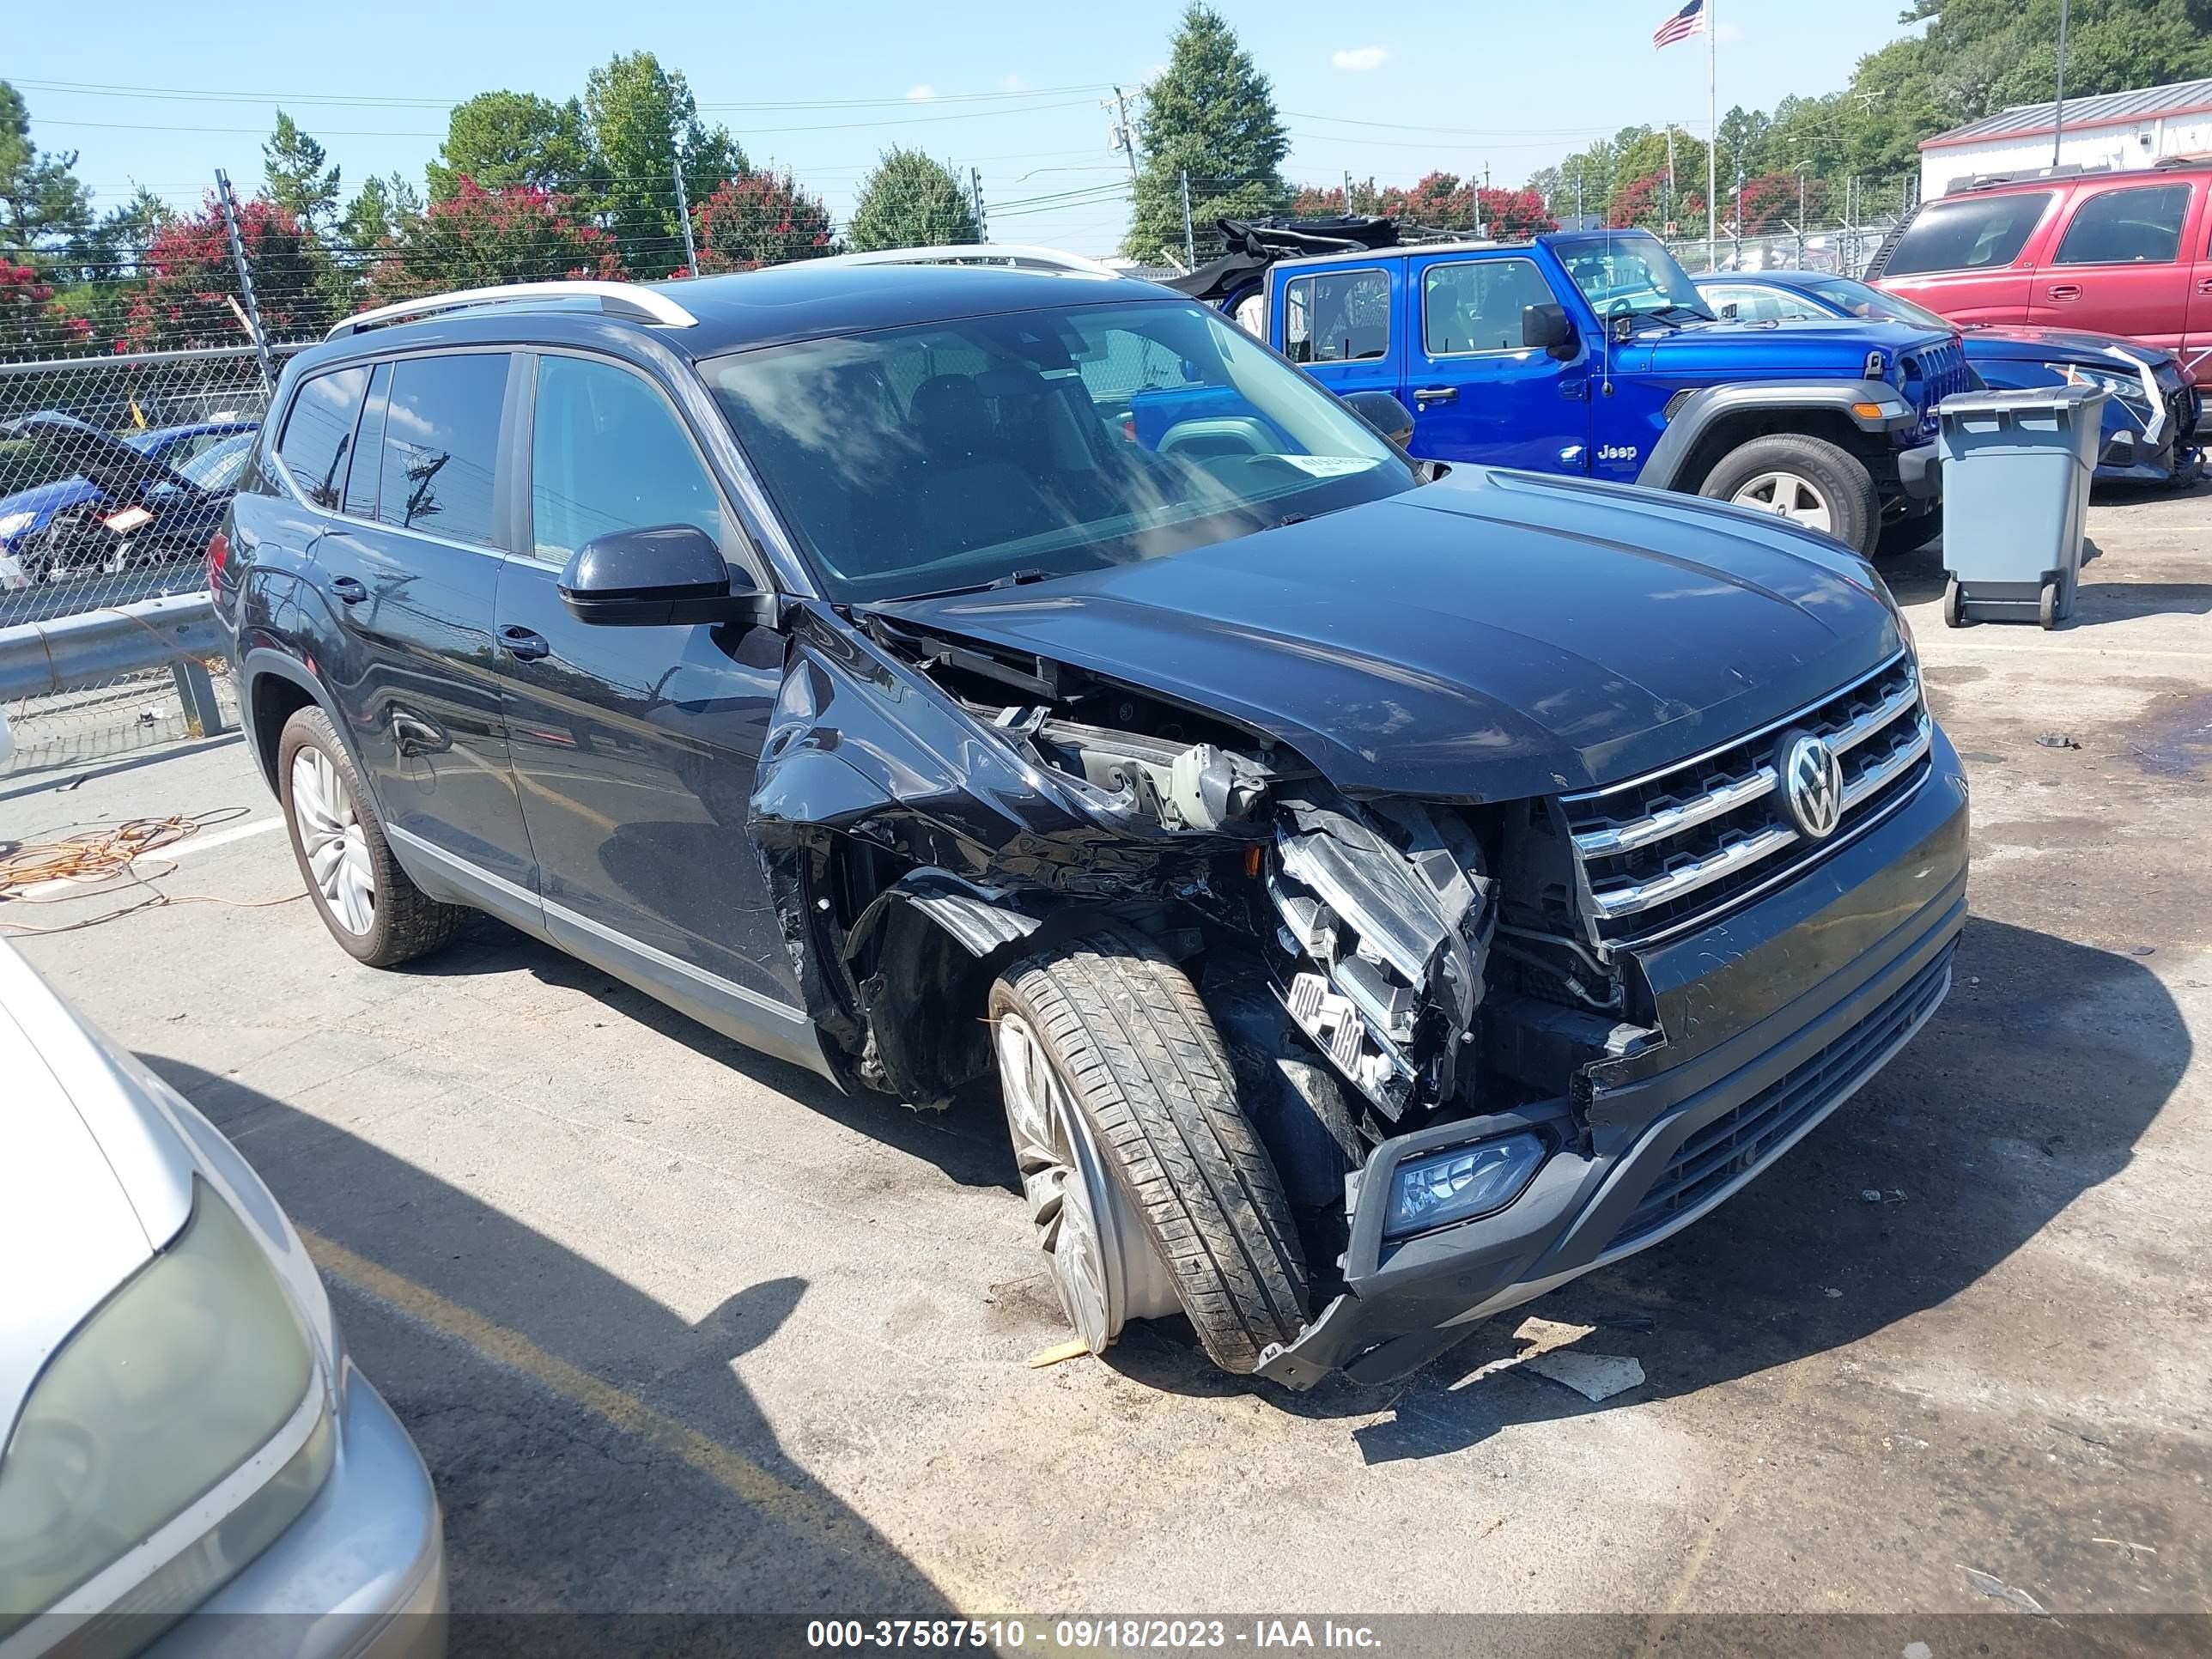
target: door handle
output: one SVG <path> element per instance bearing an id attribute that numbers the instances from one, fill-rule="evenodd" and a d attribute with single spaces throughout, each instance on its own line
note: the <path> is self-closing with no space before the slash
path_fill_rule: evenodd
<path id="1" fill-rule="evenodd" d="M 1455 402 L 1459 395 L 1459 388 L 1455 386 L 1431 386 L 1415 390 L 1413 396 L 1417 404 L 1431 402 Z"/>
<path id="2" fill-rule="evenodd" d="M 2049 298 L 2055 301 L 2072 301 L 2080 299 L 2081 290 L 2079 285 L 2066 283 L 2051 285 L 2046 291 Z"/>
<path id="3" fill-rule="evenodd" d="M 506 625 L 498 629 L 501 647 L 511 656 L 520 660 L 537 660 L 550 655 L 551 647 L 544 637 L 535 631 L 519 625 Z"/>
<path id="4" fill-rule="evenodd" d="M 2196 291 L 2200 294 L 2212 295 L 2212 277 L 2200 278 L 2196 286 Z"/>
<path id="5" fill-rule="evenodd" d="M 368 599 L 368 591 L 363 583 L 351 576 L 340 576 L 333 579 L 331 584 L 331 590 L 342 601 L 349 605 L 360 603 Z"/>

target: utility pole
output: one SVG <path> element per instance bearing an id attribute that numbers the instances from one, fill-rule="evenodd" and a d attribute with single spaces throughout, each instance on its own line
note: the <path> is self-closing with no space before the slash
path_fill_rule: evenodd
<path id="1" fill-rule="evenodd" d="M 2064 76 L 2068 41 L 2069 0 L 2061 0 L 2057 50 L 2052 167 L 2060 166 L 2060 148 L 2063 127 Z"/>
<path id="2" fill-rule="evenodd" d="M 689 216 L 688 199 L 683 173 L 682 158 L 680 155 L 673 159 L 672 170 L 688 271 L 695 278 L 700 272 L 692 224 Z"/>
<path id="3" fill-rule="evenodd" d="M 232 186 L 224 170 L 216 170 L 219 201 L 229 244 L 240 283 L 247 331 L 257 354 L 264 393 L 273 393 L 275 375 L 265 336 L 258 309 L 250 270 L 239 226 Z"/>
<path id="4" fill-rule="evenodd" d="M 1712 0 L 1708 0 L 1704 9 L 1708 46 L 1709 89 L 1708 174 L 1708 233 L 1706 241 L 1706 270 L 1713 269 L 1717 238 L 1717 173 L 1718 141 L 1717 85 L 1717 44 L 1718 27 Z"/>
<path id="5" fill-rule="evenodd" d="M 1126 98 L 1121 87 L 1116 86 L 1113 88 L 1114 103 L 1119 112 L 1119 120 L 1114 130 L 1114 144 L 1122 150 L 1127 160 L 1133 185 L 1137 181 L 1138 167 L 1134 156 L 1133 129 L 1130 123 Z"/>
<path id="6" fill-rule="evenodd" d="M 1574 178 L 1575 209 L 1577 230 L 1584 228 L 1583 222 L 1584 213 L 1582 166 L 1578 159 L 1576 167 Z"/>
<path id="7" fill-rule="evenodd" d="M 1676 182 L 1674 128 L 1670 120 L 1666 129 L 1667 165 L 1667 188 L 1663 217 L 1666 234 L 1671 238 L 1676 232 L 1674 209 Z"/>
<path id="8" fill-rule="evenodd" d="M 1179 172 L 1179 183 L 1186 263 L 1190 270 L 1195 270 L 1194 238 L 1192 220 L 1188 175 L 1187 169 Z"/>
<path id="9" fill-rule="evenodd" d="M 979 242 L 988 242 L 988 222 L 985 202 L 978 169 L 971 166 L 969 172 L 971 203 Z"/>
<path id="10" fill-rule="evenodd" d="M 1344 211 L 1347 216 L 1352 213 L 1352 176 L 1350 170 L 1346 169 L 1344 174 Z"/>

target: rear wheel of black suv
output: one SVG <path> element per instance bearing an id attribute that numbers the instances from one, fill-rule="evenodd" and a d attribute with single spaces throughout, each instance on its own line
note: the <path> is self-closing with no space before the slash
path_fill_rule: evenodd
<path id="1" fill-rule="evenodd" d="M 1126 1320 L 1185 1312 L 1211 1358 L 1231 1372 L 1250 1373 L 1268 1346 L 1293 1340 L 1304 1322 L 1307 1274 L 1295 1224 L 1275 1167 L 1239 1106 L 1231 1060 L 1194 985 L 1156 945 L 1135 933 L 1104 927 L 1011 964 L 990 990 L 989 1012 L 1002 1091 L 1026 1199 L 1064 1310 L 1080 1338 L 1095 1353 L 1112 1344 Z"/>
<path id="2" fill-rule="evenodd" d="M 1826 534 L 1868 557 L 1874 556 L 1881 529 L 1880 495 L 1865 465 L 1837 444 L 1802 434 L 1777 434 L 1751 441 L 1729 453 L 1711 471 L 1698 490 L 1703 495 L 1767 512 Z"/>
<path id="3" fill-rule="evenodd" d="M 295 854 L 311 899 L 332 937 L 355 959 L 375 967 L 393 966 L 449 943 L 468 912 L 429 898 L 399 869 L 349 755 L 321 709 L 312 706 L 293 713 L 278 742 L 277 784 Z"/>

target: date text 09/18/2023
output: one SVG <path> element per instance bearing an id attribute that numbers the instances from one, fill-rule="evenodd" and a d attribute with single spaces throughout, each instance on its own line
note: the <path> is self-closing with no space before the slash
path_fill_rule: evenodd
<path id="1" fill-rule="evenodd" d="M 1373 1651 L 1382 1646 L 1379 1635 L 1369 1626 L 1301 1619 L 1254 1619 L 1247 1622 L 1205 1618 L 1189 1619 L 1108 1617 L 1029 1621 L 1015 1619 L 836 1620 L 809 1621 L 805 1644 L 811 1649 L 953 1649 L 1149 1651 L 1242 1647 L 1261 1650 L 1333 1649 Z"/>

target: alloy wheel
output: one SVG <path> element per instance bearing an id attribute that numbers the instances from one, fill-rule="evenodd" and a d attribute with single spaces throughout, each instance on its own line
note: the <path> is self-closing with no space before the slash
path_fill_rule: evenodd
<path id="1" fill-rule="evenodd" d="M 1130 1206 L 1105 1168 L 1095 1140 L 1034 1031 L 1021 1017 L 1008 1012 L 996 1022 L 995 1042 L 1003 1097 L 1025 1198 L 1062 1309 L 1083 1343 L 1097 1353 L 1113 1343 L 1127 1318 L 1158 1316 L 1181 1309 L 1172 1282 Z"/>
<path id="2" fill-rule="evenodd" d="M 303 746 L 295 757 L 291 772 L 291 799 L 297 830 L 311 874 L 329 915 L 350 934 L 367 935 L 374 923 L 375 884 L 363 830 L 346 786 L 332 761 L 320 749 Z"/>
<path id="3" fill-rule="evenodd" d="M 1820 490 L 1802 475 L 1778 471 L 1759 473 L 1741 485 L 1729 499 L 1735 504 L 1775 514 L 1804 527 L 1832 535 L 1833 520 L 1829 502 Z"/>

